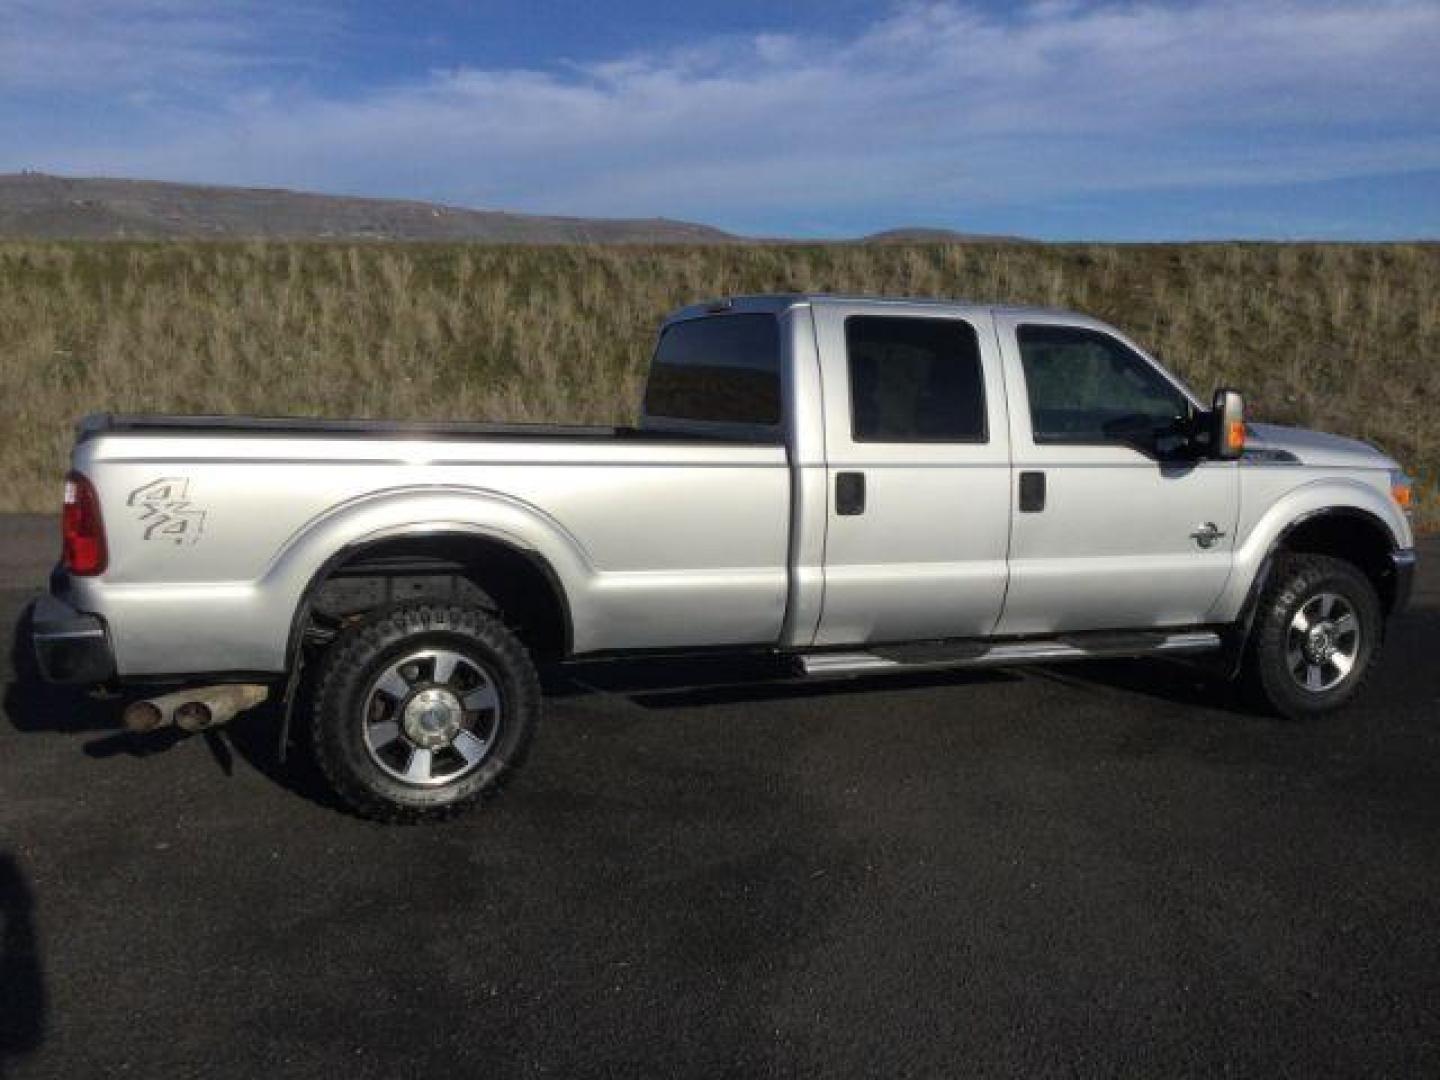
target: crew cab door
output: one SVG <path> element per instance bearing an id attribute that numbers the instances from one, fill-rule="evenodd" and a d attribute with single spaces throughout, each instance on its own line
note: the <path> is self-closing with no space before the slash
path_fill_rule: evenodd
<path id="1" fill-rule="evenodd" d="M 1004 600 L 1009 523 L 1010 467 L 1004 384 L 989 311 L 907 304 L 862 305 L 826 300 L 814 304 L 814 322 L 821 363 L 828 488 L 823 601 L 816 645 L 858 644 L 986 635 L 993 630 Z"/>
<path id="2" fill-rule="evenodd" d="M 1182 460 L 1165 452 L 1175 437 L 1152 437 L 1195 409 L 1195 404 L 1160 367 L 1109 328 L 1083 318 L 1001 312 L 996 317 L 1009 395 L 1014 467 L 1009 586 L 999 634 L 1061 633 L 1087 630 L 1175 626 L 1203 623 L 1230 575 L 1239 499 L 1237 462 Z"/>

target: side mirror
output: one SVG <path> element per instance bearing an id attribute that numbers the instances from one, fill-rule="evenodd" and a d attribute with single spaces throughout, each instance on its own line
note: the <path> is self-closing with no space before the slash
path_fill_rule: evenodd
<path id="1" fill-rule="evenodd" d="M 1211 429 L 1210 438 L 1211 456 L 1221 460 L 1233 460 L 1242 456 L 1245 446 L 1244 402 L 1241 394 L 1234 389 L 1216 389 L 1210 414 Z"/>

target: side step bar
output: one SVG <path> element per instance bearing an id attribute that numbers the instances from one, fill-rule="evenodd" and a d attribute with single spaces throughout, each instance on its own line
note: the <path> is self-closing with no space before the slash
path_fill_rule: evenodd
<path id="1" fill-rule="evenodd" d="M 818 676 L 959 668 L 1006 666 L 1088 659 L 1185 654 L 1211 651 L 1221 648 L 1221 637 L 1213 631 L 1188 631 L 1184 632 L 1099 635 L 997 643 L 992 645 L 961 643 L 947 646 L 943 643 L 878 648 L 868 651 L 807 653 L 796 657 L 800 671 L 806 676 Z"/>

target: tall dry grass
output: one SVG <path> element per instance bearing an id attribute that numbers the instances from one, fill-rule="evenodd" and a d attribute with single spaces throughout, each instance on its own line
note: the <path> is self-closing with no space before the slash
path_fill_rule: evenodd
<path id="1" fill-rule="evenodd" d="M 0 509 L 53 509 L 75 418 L 88 411 L 157 411 L 622 422 L 633 418 L 655 323 L 668 309 L 727 293 L 794 290 L 952 297 L 1067 306 L 1106 317 L 1148 345 L 1203 393 L 1219 382 L 1243 387 L 1256 417 L 1343 432 L 1378 442 L 1434 488 L 1440 476 L 1440 432 L 1429 413 L 1440 401 L 1440 245 L 924 246 L 799 245 L 641 248 L 406 245 L 0 242 Z"/>

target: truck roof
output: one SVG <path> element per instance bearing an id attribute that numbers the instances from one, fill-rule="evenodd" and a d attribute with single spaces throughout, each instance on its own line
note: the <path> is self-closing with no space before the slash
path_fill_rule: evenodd
<path id="1" fill-rule="evenodd" d="M 665 318 L 668 322 L 730 312 L 776 313 L 796 305 L 855 304 L 933 307 L 955 310 L 979 310 L 1091 319 L 1091 317 L 1068 309 L 1038 305 L 1002 304 L 956 298 L 855 295 L 819 293 L 775 293 L 771 294 L 741 294 L 704 301 L 675 310 Z"/>

